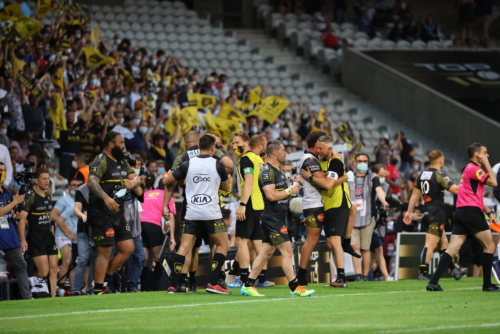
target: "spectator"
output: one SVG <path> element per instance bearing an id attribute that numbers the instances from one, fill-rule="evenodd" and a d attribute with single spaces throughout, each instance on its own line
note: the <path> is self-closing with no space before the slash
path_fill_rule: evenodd
<path id="1" fill-rule="evenodd" d="M 10 186 L 13 179 L 13 166 L 11 160 L 10 153 L 6 146 L 2 144 L 0 144 L 0 162 L 3 162 L 5 166 L 6 173 L 6 177 L 3 183 L 2 184 L 6 186 Z"/>
<path id="2" fill-rule="evenodd" d="M 474 8 L 474 0 L 458 0 L 459 12 L 459 23 L 461 28 L 462 36 L 462 43 L 467 46 L 466 40 L 471 37 L 471 33 L 472 25 L 474 21 L 475 17 Z"/>
<path id="3" fill-rule="evenodd" d="M 424 23 L 422 24 L 421 29 L 420 39 L 425 42 L 427 43 L 431 40 L 439 40 L 438 31 L 438 27 L 436 23 L 434 23 L 432 16 L 428 15 L 425 19 Z"/>
<path id="4" fill-rule="evenodd" d="M 133 137 L 129 139 L 125 138 L 125 145 L 128 151 L 133 154 L 134 153 L 138 150 L 146 150 L 146 145 L 145 140 L 142 133 L 136 130 L 138 130 L 139 126 L 137 126 L 135 122 L 131 121 L 125 124 L 126 129 L 127 128 L 133 133 Z"/>
<path id="5" fill-rule="evenodd" d="M 171 160 L 167 155 L 167 151 L 165 150 L 166 140 L 166 136 L 161 134 L 157 134 L 152 137 L 153 145 L 149 151 L 153 160 L 160 160 L 164 161 L 164 164 L 167 165 L 167 161 Z M 171 161 L 170 164 L 172 163 Z M 169 169 L 168 167 L 167 170 Z"/>
<path id="6" fill-rule="evenodd" d="M 42 134 L 44 130 L 44 114 L 43 110 L 39 107 L 38 103 L 38 99 L 31 93 L 27 99 L 25 95 L 22 96 L 22 110 L 23 116 L 25 123 L 25 131 L 29 133 L 34 136 L 37 136 Z M 28 100 L 29 104 L 25 101 Z"/>
<path id="7" fill-rule="evenodd" d="M 401 191 L 402 181 L 400 177 L 400 170 L 396 167 L 399 162 L 399 157 L 395 154 L 393 154 L 390 159 L 390 163 L 387 167 L 388 174 L 386 180 L 386 182 L 390 185 L 392 194 L 397 196 L 398 195 L 399 195 Z"/>
<path id="8" fill-rule="evenodd" d="M 15 147 L 18 149 L 18 153 L 16 156 L 16 163 L 20 163 L 24 162 L 25 159 L 30 150 L 29 149 L 28 147 L 30 143 L 32 138 L 28 133 L 24 132 L 19 132 L 16 137 L 16 141 L 11 141 L 10 146 L 11 147 Z"/>
<path id="9" fill-rule="evenodd" d="M 402 145 L 401 154 L 400 152 L 401 160 L 401 164 L 399 169 L 401 173 L 402 173 L 404 177 L 408 177 L 408 176 L 410 165 L 414 160 L 414 156 L 413 147 L 410 141 L 405 136 L 404 132 L 400 131 L 399 134 L 400 140 Z"/>
<path id="10" fill-rule="evenodd" d="M 80 152 L 74 156 L 74 159 L 72 163 L 72 167 L 76 170 L 76 172 L 73 178 L 87 184 L 90 171 L 87 163 L 87 159 L 84 153 Z"/>
<path id="11" fill-rule="evenodd" d="M 10 129 L 17 131 L 25 131 L 25 124 L 23 115 L 22 110 L 20 98 L 21 92 L 20 93 L 21 87 L 15 92 L 14 79 L 11 77 L 7 77 L 5 81 L 5 89 L 7 93 L 4 98 L 0 102 L 0 107 L 8 107 L 8 113 L 12 116 L 12 120 L 10 124 Z"/>
<path id="12" fill-rule="evenodd" d="M 335 0 L 334 5 L 334 21 L 339 24 L 341 24 L 346 21 L 347 11 L 347 7 L 346 0 Z"/>
<path id="13" fill-rule="evenodd" d="M 8 135 L 7 137 L 8 127 L 7 123 L 3 122 L 1 122 L 0 125 L 0 144 L 5 145 L 3 146 L 9 147 L 9 143 L 10 141 Z"/>
<path id="14" fill-rule="evenodd" d="M 80 151 L 84 154 L 86 159 L 88 160 L 97 152 L 99 152 L 100 146 L 98 143 L 98 140 L 96 136 L 91 130 L 90 126 L 91 120 L 86 120 L 80 119 L 78 123 L 80 128 L 79 138 L 80 142 Z"/>
<path id="15" fill-rule="evenodd" d="M 488 48 L 489 44 L 489 28 L 492 21 L 493 0 L 475 0 L 476 8 L 475 6 L 476 25 L 477 33 L 479 38 L 479 42 L 483 47 Z"/>
<path id="16" fill-rule="evenodd" d="M 328 11 L 326 5 L 321 5 L 320 10 L 314 14 L 315 26 L 317 31 L 324 32 L 329 26 L 331 29 L 330 23 L 328 18 L 329 16 Z"/>
<path id="17" fill-rule="evenodd" d="M 66 113 L 66 124 L 67 130 L 60 131 L 60 135 L 59 142 L 61 146 L 60 152 L 61 152 L 59 164 L 59 174 L 63 176 L 66 179 L 70 179 L 72 175 L 74 175 L 76 171 L 71 165 L 75 155 L 80 151 L 80 129 L 77 123 L 75 123 L 75 112 L 77 108 L 77 104 L 75 100 L 68 101 L 68 109 Z"/>
<path id="18" fill-rule="evenodd" d="M 376 157 L 376 163 L 381 164 L 386 164 L 388 163 L 388 159 L 391 151 L 391 147 L 389 145 L 389 140 L 385 138 L 381 138 L 378 145 L 374 148 L 374 152 L 373 152 Z"/>
<path id="19" fill-rule="evenodd" d="M 331 48 L 336 50 L 340 48 L 341 46 L 339 40 L 332 32 L 332 31 L 331 27 L 327 27 L 324 31 L 320 37 L 320 39 L 323 43 L 323 45 L 327 48 Z"/>
<path id="20" fill-rule="evenodd" d="M 373 36 L 372 21 L 370 16 L 369 15 L 367 10 L 363 10 L 359 19 L 358 20 L 358 31 L 364 32 L 370 36 Z"/>

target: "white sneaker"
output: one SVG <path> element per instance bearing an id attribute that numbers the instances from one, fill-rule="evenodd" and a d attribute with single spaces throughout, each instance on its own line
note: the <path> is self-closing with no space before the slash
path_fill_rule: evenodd
<path id="1" fill-rule="evenodd" d="M 385 280 L 388 281 L 395 281 L 394 277 L 389 277 Z"/>

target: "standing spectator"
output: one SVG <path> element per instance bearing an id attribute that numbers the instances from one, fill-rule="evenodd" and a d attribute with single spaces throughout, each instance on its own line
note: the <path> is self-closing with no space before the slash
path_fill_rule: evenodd
<path id="1" fill-rule="evenodd" d="M 398 168 L 397 167 L 398 162 L 399 164 L 398 156 L 394 153 L 391 157 L 389 165 L 387 167 L 388 174 L 386 180 L 389 185 L 390 185 L 392 194 L 397 195 L 399 195 L 401 191 L 401 183 L 400 172 Z"/>
<path id="2" fill-rule="evenodd" d="M 376 213 L 375 198 L 378 198 L 384 207 L 388 207 L 386 200 L 386 195 L 381 186 L 379 176 L 368 172 L 369 158 L 366 154 L 360 153 L 354 157 L 356 171 L 355 176 L 353 181 L 348 181 L 351 201 L 353 201 L 357 211 L 352 236 L 351 244 L 356 253 L 361 251 L 362 259 L 353 258 L 357 281 L 366 280 L 370 269 L 371 258 L 370 251 L 372 236 L 376 224 L 375 217 Z"/>
<path id="3" fill-rule="evenodd" d="M 10 155 L 9 150 L 5 145 L 0 144 L 0 161 L 4 164 L 6 172 L 6 176 L 4 182 L 0 182 L 0 183 L 5 185 L 6 186 L 10 186 L 13 179 L 13 166 Z"/>
<path id="4" fill-rule="evenodd" d="M 78 123 L 80 128 L 79 138 L 80 144 L 80 152 L 84 154 L 86 159 L 90 159 L 94 153 L 99 151 L 100 147 L 98 144 L 98 140 L 95 134 L 91 131 L 90 126 L 90 120 L 86 120 L 80 119 Z"/>
<path id="5" fill-rule="evenodd" d="M 44 129 L 44 114 L 43 110 L 39 107 L 38 103 L 38 99 L 31 93 L 27 99 L 25 95 L 22 98 L 22 111 L 25 123 L 25 131 L 33 135 L 39 135 L 43 133 Z"/>
<path id="6" fill-rule="evenodd" d="M 388 162 L 388 158 L 390 154 L 391 148 L 389 145 L 389 141 L 385 138 L 381 138 L 378 145 L 374 148 L 374 153 L 376 157 L 376 163 L 381 164 L 387 164 Z"/>
<path id="7" fill-rule="evenodd" d="M 147 130 L 146 133 L 147 134 L 143 134 L 140 130 L 141 127 L 136 125 L 136 123 L 131 121 L 131 122 L 126 123 L 125 125 L 133 134 L 133 138 L 129 139 L 125 139 L 125 143 L 127 150 L 128 151 L 133 154 L 134 153 L 139 150 L 145 151 L 146 149 L 146 144 L 144 136 L 148 134 Z"/>
<path id="8" fill-rule="evenodd" d="M 315 25 L 317 30 L 321 32 L 325 31 L 330 25 L 330 23 L 328 17 L 328 13 L 326 5 L 321 5 L 320 10 L 314 14 Z"/>
<path id="9" fill-rule="evenodd" d="M 424 22 L 421 27 L 420 38 L 423 41 L 427 43 L 431 40 L 439 40 L 438 32 L 438 28 L 437 24 L 433 21 L 433 19 L 431 15 L 429 15 L 425 18 Z"/>
<path id="10" fill-rule="evenodd" d="M 9 145 L 10 141 L 8 135 L 7 137 L 8 127 L 7 123 L 3 122 L 1 122 L 0 125 L 0 144 L 5 145 L 3 146 L 9 147 Z"/>
<path id="11" fill-rule="evenodd" d="M 335 0 L 334 5 L 334 20 L 336 23 L 341 24 L 346 21 L 346 13 L 347 9 L 346 0 Z"/>
<path id="12" fill-rule="evenodd" d="M 471 37 L 472 24 L 473 24 L 475 18 L 474 7 L 474 0 L 458 0 L 459 12 L 459 23 L 461 28 L 462 34 L 462 44 L 467 46 L 466 40 Z"/>
<path id="13" fill-rule="evenodd" d="M 75 171 L 72 167 L 72 162 L 75 156 L 80 150 L 80 139 L 79 134 L 80 130 L 79 127 L 75 121 L 75 113 L 77 106 L 76 100 L 72 100 L 68 102 L 68 111 L 66 112 L 66 116 L 67 130 L 60 131 L 60 136 L 59 140 L 61 147 L 60 151 L 61 153 L 59 164 L 60 175 L 69 180 L 73 174 L 74 175 Z"/>
<path id="14" fill-rule="evenodd" d="M 492 14 L 493 0 L 476 0 L 475 17 L 476 15 L 476 28 L 480 43 L 483 47 L 488 48 L 489 44 L 489 35 L 488 31 L 492 20 Z"/>
<path id="15" fill-rule="evenodd" d="M 399 134 L 400 140 L 402 145 L 401 154 L 400 152 L 401 160 L 401 164 L 399 169 L 401 173 L 402 173 L 404 178 L 408 178 L 410 171 L 409 171 L 411 163 L 414 161 L 414 156 L 413 147 L 410 140 L 407 139 L 402 131 L 400 131 Z"/>
<path id="16" fill-rule="evenodd" d="M 166 166 L 169 159 L 167 156 L 167 151 L 165 150 L 166 138 L 163 134 L 155 134 L 152 139 L 153 139 L 153 145 L 150 149 L 149 151 L 151 154 L 153 160 L 163 160 Z M 169 167 L 168 166 L 167 170 L 171 168 Z M 172 163 L 170 161 L 170 167 Z"/>
<path id="17" fill-rule="evenodd" d="M 7 95 L 0 101 L 0 107 L 8 107 L 8 112 L 12 116 L 12 120 L 10 124 L 10 129 L 17 131 L 25 131 L 25 124 L 23 115 L 22 111 L 21 102 L 19 97 L 20 93 L 19 92 L 15 92 L 14 81 L 13 77 L 8 77 L 5 81 L 5 90 L 7 91 Z"/>
<path id="18" fill-rule="evenodd" d="M 80 152 L 74 156 L 74 160 L 72 162 L 72 166 L 76 171 L 76 172 L 73 178 L 82 181 L 83 183 L 87 183 L 88 182 L 89 172 L 90 174 L 89 168 L 86 162 L 86 157 L 84 153 Z"/>

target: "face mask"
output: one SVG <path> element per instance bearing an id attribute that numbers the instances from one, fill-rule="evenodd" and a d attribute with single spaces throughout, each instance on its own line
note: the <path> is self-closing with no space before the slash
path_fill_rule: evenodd
<path id="1" fill-rule="evenodd" d="M 23 146 L 22 144 L 22 148 L 27 148 L 28 146 L 28 144 L 24 144 Z"/>
<path id="2" fill-rule="evenodd" d="M 132 129 L 131 131 L 132 133 L 136 133 L 136 129 Z"/>
<path id="3" fill-rule="evenodd" d="M 70 193 L 73 197 L 74 196 L 76 195 L 76 191 L 75 190 L 71 190 Z"/>
<path id="4" fill-rule="evenodd" d="M 118 45 L 121 43 L 121 39 L 117 39 L 116 41 L 115 39 L 115 44 Z"/>
<path id="5" fill-rule="evenodd" d="M 134 123 L 137 125 L 139 125 L 141 123 L 141 119 L 134 119 Z"/>
<path id="6" fill-rule="evenodd" d="M 5 182 L 6 178 L 6 172 L 2 172 L 1 174 L 0 172 L 0 184 L 3 184 Z"/>
<path id="7" fill-rule="evenodd" d="M 154 66 L 158 65 L 157 64 L 157 59 L 153 59 L 152 61 L 151 59 L 151 64 Z"/>
<path id="8" fill-rule="evenodd" d="M 286 178 L 289 179 L 291 178 L 291 173 L 284 173 Z"/>
<path id="9" fill-rule="evenodd" d="M 140 174 L 140 170 L 138 169 L 132 168 L 132 169 L 136 175 L 139 175 Z"/>
<path id="10" fill-rule="evenodd" d="M 125 98 L 119 98 L 118 101 L 119 104 L 124 104 L 125 102 Z"/>
<path id="11" fill-rule="evenodd" d="M 280 124 L 274 124 L 271 126 L 275 129 L 279 129 L 280 128 Z"/>
<path id="12" fill-rule="evenodd" d="M 4 120 L 2 121 L 8 125 L 6 126 L 9 126 L 11 121 L 9 120 Z"/>
<path id="13" fill-rule="evenodd" d="M 84 74 L 84 70 L 77 70 L 77 72 L 76 70 L 77 74 L 82 75 Z"/>
<path id="14" fill-rule="evenodd" d="M 124 196 L 125 196 L 126 192 L 127 194 L 127 189 L 123 189 L 119 190 L 117 193 L 116 192 L 114 197 L 116 198 L 120 198 Z"/>
<path id="15" fill-rule="evenodd" d="M 411 177 L 408 179 L 412 182 L 415 182 L 416 180 L 416 178 L 415 177 Z"/>
<path id="16" fill-rule="evenodd" d="M 141 126 L 139 129 L 140 133 L 142 134 L 146 134 L 148 131 L 148 127 L 144 126 Z"/>
<path id="17" fill-rule="evenodd" d="M 125 155 L 123 151 L 117 146 L 116 146 L 112 148 L 111 151 L 112 156 L 118 161 L 123 161 L 125 159 Z"/>
<path id="18" fill-rule="evenodd" d="M 236 155 L 241 156 L 243 154 L 243 150 L 244 150 L 243 146 L 233 146 L 233 151 L 234 151 Z"/>
<path id="19" fill-rule="evenodd" d="M 90 81 L 91 85 L 92 85 L 96 86 L 98 83 L 98 79 L 91 79 Z"/>
<path id="20" fill-rule="evenodd" d="M 289 120 L 290 119 L 290 115 L 286 114 L 285 114 L 283 118 L 285 119 L 283 120 Z"/>
<path id="21" fill-rule="evenodd" d="M 3 136 L 5 136 L 7 133 L 7 129 L 1 129 L 0 131 L 0 135 Z"/>
<path id="22" fill-rule="evenodd" d="M 220 149 L 218 150 L 222 149 L 222 145 L 221 144 L 217 144 L 215 145 L 216 149 Z"/>
<path id="23" fill-rule="evenodd" d="M 75 170 L 76 168 L 77 170 L 78 166 L 77 162 L 73 160 L 72 162 L 72 166 Z"/>
<path id="24" fill-rule="evenodd" d="M 177 84 L 177 88 L 178 86 L 179 88 L 183 86 L 184 86 L 184 82 L 180 82 Z"/>
<path id="25" fill-rule="evenodd" d="M 194 86 L 198 85 L 197 84 L 197 81 L 193 81 L 190 83 Z"/>
<path id="26" fill-rule="evenodd" d="M 86 85 L 85 84 L 81 84 L 79 85 L 78 86 L 79 90 L 83 91 L 85 89 Z"/>
<path id="27" fill-rule="evenodd" d="M 251 132 L 254 133 L 258 133 L 258 127 L 256 126 L 251 126 L 250 129 Z"/>
<path id="28" fill-rule="evenodd" d="M 76 39 L 80 39 L 81 38 L 81 34 L 76 34 L 74 35 Z"/>
<path id="29" fill-rule="evenodd" d="M 157 169 L 157 173 L 160 175 L 162 175 L 163 174 L 165 170 L 164 167 L 161 167 Z"/>
<path id="30" fill-rule="evenodd" d="M 193 89 L 189 89 L 185 91 L 187 92 L 185 93 L 192 94 L 193 93 Z"/>
<path id="31" fill-rule="evenodd" d="M 262 152 L 261 151 L 259 155 L 261 158 L 265 158 L 267 156 L 265 150 Z"/>
<path id="32" fill-rule="evenodd" d="M 420 170 L 420 166 L 418 165 L 414 165 L 413 168 L 415 171 L 419 171 Z"/>
<path id="33" fill-rule="evenodd" d="M 175 106 L 176 104 L 176 102 L 174 101 L 170 101 L 169 103 L 170 105 Z"/>
<path id="34" fill-rule="evenodd" d="M 0 9 L 3 9 L 4 8 L 4 4 L 2 1 L 0 4 Z"/>
<path id="35" fill-rule="evenodd" d="M 398 160 L 396 159 L 391 159 L 390 164 L 393 165 L 397 165 L 398 164 Z"/>
<path id="36" fill-rule="evenodd" d="M 168 81 L 162 81 L 162 85 L 163 87 L 167 87 L 168 85 Z"/>
<path id="37" fill-rule="evenodd" d="M 366 172 L 368 169 L 368 165 L 365 163 L 361 163 L 357 165 L 357 170 L 362 173 Z"/>
<path id="38" fill-rule="evenodd" d="M 109 95 L 104 95 L 103 99 L 102 100 L 107 103 L 108 102 L 110 98 Z"/>
<path id="39" fill-rule="evenodd" d="M 237 91 L 240 95 L 243 91 L 244 90 L 243 87 L 239 87 L 238 86 Z"/>
<path id="40" fill-rule="evenodd" d="M 382 185 L 386 183 L 386 182 L 385 178 L 379 177 L 380 183 L 381 185 L 382 183 Z"/>

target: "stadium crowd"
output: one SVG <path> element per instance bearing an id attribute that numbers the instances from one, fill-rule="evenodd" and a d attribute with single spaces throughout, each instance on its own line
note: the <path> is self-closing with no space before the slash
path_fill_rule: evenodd
<path id="1" fill-rule="evenodd" d="M 414 160 L 412 144 L 402 131 L 384 136 L 373 152 L 363 152 L 363 143 L 330 119 L 330 111 L 316 105 L 290 103 L 283 91 L 277 97 L 265 86 L 252 87 L 243 82 L 230 86 L 224 73 L 208 72 L 201 68 L 188 68 L 177 59 L 161 50 L 151 53 L 116 34 L 111 42 L 102 39 L 98 28 L 89 26 L 84 7 L 64 2 L 57 9 L 59 14 L 55 22 L 43 26 L 27 12 L 21 3 L 3 3 L 0 13 L 8 23 L 3 25 L 0 55 L 0 105 L 2 109 L 0 127 L 0 161 L 4 196 L 24 200 L 18 212 L 20 240 L 2 249 L 19 248 L 30 254 L 36 266 L 29 274 L 32 287 L 43 285 L 43 279 L 49 276 L 51 296 L 56 296 L 56 285 L 65 286 L 67 277 L 71 285 L 68 294 L 158 290 L 163 268 L 161 261 L 165 233 L 171 242 L 165 248 L 173 251 L 176 246 L 174 215 L 179 215 L 175 205 L 187 191 L 180 185 L 173 187 L 170 195 L 164 188 L 185 178 L 187 171 L 179 171 L 185 156 L 197 149 L 205 153 L 210 151 L 212 142 L 204 133 L 213 134 L 216 155 L 226 171 L 217 170 L 223 183 L 228 175 L 234 174 L 223 196 L 229 204 L 222 212 L 223 222 L 228 228 L 230 241 L 239 248 L 238 264 L 229 274 L 240 277 L 232 283 L 235 287 L 253 288 L 242 284 L 249 282 L 264 287 L 274 285 L 265 278 L 265 257 L 256 257 L 262 273 L 249 272 L 249 260 L 239 252 L 250 237 L 238 236 L 237 221 L 245 220 L 243 207 L 250 197 L 244 194 L 238 179 L 245 178 L 240 170 L 233 172 L 240 160 L 232 157 L 258 150 L 279 165 L 288 197 L 304 196 L 294 183 L 306 184 L 315 177 L 295 163 L 283 160 L 286 153 L 311 150 L 318 141 L 328 146 L 349 141 L 349 149 L 342 158 L 345 162 L 333 173 L 346 169 L 345 182 L 355 173 L 374 176 L 373 191 L 384 211 L 392 207 L 384 229 L 370 220 L 367 224 L 373 228 L 364 230 L 355 224 L 353 235 L 316 235 L 316 239 L 331 239 L 332 249 L 343 249 L 355 256 L 356 280 L 391 279 L 390 248 L 396 233 L 418 231 L 418 213 L 413 223 L 406 225 L 403 221 L 416 180 L 431 162 Z M 119 239 L 120 230 L 104 229 L 100 238 L 91 238 L 86 220 L 96 220 L 103 211 L 107 215 L 118 212 L 127 222 L 132 244 Z M 293 241 L 309 240 L 310 217 L 292 211 L 288 231 Z M 196 291 L 196 266 L 186 260 L 194 244 L 182 251 L 183 272 L 174 267 L 174 281 L 181 285 L 190 276 L 189 290 Z M 104 193 L 108 167 L 127 169 L 125 174 L 118 172 L 124 192 L 114 190 L 114 197 L 98 197 L 100 179 Z M 56 224 L 54 246 L 48 251 L 46 239 L 38 240 L 32 235 L 36 225 L 46 233 L 51 221 Z M 33 173 L 35 190 L 25 195 L 18 178 L 13 177 L 24 171 Z M 343 270 L 331 273 L 336 286 L 346 286 Z M 298 284 L 283 263 L 293 293 Z M 117 246 L 110 261 L 112 248 L 106 243 L 110 237 L 116 237 Z M 308 283 L 299 268 L 297 276 L 301 286 Z M 44 253 L 29 250 L 37 244 L 45 246 Z M 45 193 L 58 201 L 53 205 L 44 201 Z M 373 197 L 372 218 L 379 214 Z M 220 274 L 210 283 L 214 288 L 224 274 Z M 350 201 L 342 215 L 347 219 L 351 205 Z M 109 249 L 109 253 L 95 252 L 95 247 Z M 57 280 L 58 252 L 62 259 Z M 213 258 L 221 261 L 221 251 L 216 251 Z M 34 214 L 44 218 L 33 222 Z M 164 198 L 169 205 L 167 210 L 163 205 Z M 122 200 L 115 208 L 115 199 Z M 407 15 L 408 25 L 413 20 Z"/>

